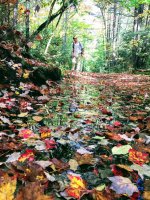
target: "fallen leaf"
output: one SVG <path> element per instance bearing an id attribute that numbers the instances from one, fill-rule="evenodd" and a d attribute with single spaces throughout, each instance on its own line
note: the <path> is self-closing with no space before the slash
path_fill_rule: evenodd
<path id="1" fill-rule="evenodd" d="M 28 112 L 24 112 L 26 113 L 21 113 L 17 116 L 21 118 L 22 118 L 27 116 L 28 114 Z"/>
<path id="2" fill-rule="evenodd" d="M 1 176 L 0 187 L 0 200 L 7 200 L 5 199 L 10 200 L 14 200 L 14 194 L 16 189 L 16 185 L 17 181 L 15 177 L 10 177 L 6 174 L 2 174 Z"/>
<path id="3" fill-rule="evenodd" d="M 74 171 L 76 171 L 79 165 L 77 161 L 73 159 L 70 159 L 69 161 L 70 169 Z"/>
<path id="4" fill-rule="evenodd" d="M 46 172 L 44 172 L 45 175 L 48 180 L 52 182 L 56 181 L 55 177 Z"/>
<path id="5" fill-rule="evenodd" d="M 124 169 L 130 172 L 132 172 L 133 171 L 130 166 L 126 165 L 118 164 L 117 167 Z"/>
<path id="6" fill-rule="evenodd" d="M 34 159 L 34 155 L 33 150 L 28 149 L 24 152 L 26 153 L 21 154 L 21 155 L 18 159 L 19 162 L 25 162 L 26 160 L 31 161 L 35 160 Z"/>
<path id="7" fill-rule="evenodd" d="M 10 155 L 9 156 L 7 160 L 6 159 L 6 163 L 9 163 L 17 161 L 20 156 L 20 153 L 19 152 L 15 152 Z"/>
<path id="8" fill-rule="evenodd" d="M 106 185 L 104 184 L 99 186 L 98 185 L 95 189 L 98 191 L 101 191 L 105 189 Z"/>
<path id="9" fill-rule="evenodd" d="M 76 151 L 80 154 L 91 154 L 93 153 L 89 151 L 82 147 Z"/>
<path id="10" fill-rule="evenodd" d="M 120 146 L 119 147 L 117 146 L 113 147 L 112 150 L 112 154 L 115 155 L 115 154 L 118 155 L 123 155 L 128 153 L 130 149 L 131 149 L 133 148 L 129 145 L 124 145 Z"/>
<path id="11" fill-rule="evenodd" d="M 60 171 L 60 172 L 65 170 L 69 168 L 69 164 L 55 158 L 54 157 L 51 161 L 54 165 L 56 169 L 56 170 Z"/>
<path id="12" fill-rule="evenodd" d="M 79 199 L 87 189 L 86 190 L 86 185 L 84 180 L 79 176 L 70 175 L 69 173 L 68 177 L 71 182 L 70 181 L 70 186 L 64 191 L 69 195 L 67 196 L 75 198 Z"/>
<path id="13" fill-rule="evenodd" d="M 130 149 L 129 152 L 129 160 L 134 163 L 141 165 L 142 165 L 149 162 L 149 155 L 150 154 L 141 152 L 134 150 L 136 149 Z"/>
<path id="14" fill-rule="evenodd" d="M 26 184 L 26 186 L 22 187 L 19 191 L 15 200 L 54 200 L 53 196 L 50 196 L 44 195 L 44 190 L 42 186 L 41 186 L 39 182 L 33 182 Z"/>
<path id="15" fill-rule="evenodd" d="M 29 139 L 34 138 L 38 138 L 38 135 L 33 133 L 33 131 L 29 129 L 21 129 L 19 132 L 18 136 L 25 139 L 28 139 L 31 138 Z"/>
<path id="16" fill-rule="evenodd" d="M 116 121 L 112 124 L 116 127 L 118 127 L 122 126 L 121 122 L 117 121 Z"/>
<path id="17" fill-rule="evenodd" d="M 39 161 L 35 161 L 35 163 L 39 165 L 44 169 L 51 165 L 53 163 L 49 161 L 43 161 L 45 160 L 41 161 L 43 160 Z"/>
<path id="18" fill-rule="evenodd" d="M 52 140 L 47 139 L 45 140 L 44 140 L 46 148 L 47 149 L 55 149 L 57 144 L 55 141 L 56 140 L 50 139 Z"/>
<path id="19" fill-rule="evenodd" d="M 32 117 L 34 121 L 39 122 L 43 120 L 43 117 L 39 116 L 34 116 Z"/>
<path id="20" fill-rule="evenodd" d="M 141 166 L 137 164 L 134 164 L 130 166 L 131 169 L 137 171 L 138 171 L 139 176 L 143 179 L 144 179 L 144 175 L 150 177 L 150 166 L 145 164 Z"/>
<path id="21" fill-rule="evenodd" d="M 9 119 L 5 117 L 1 116 L 0 117 L 1 121 L 4 123 L 11 125 L 11 123 Z"/>
<path id="22" fill-rule="evenodd" d="M 150 200 L 150 191 L 144 191 L 143 196 L 144 200 Z"/>
<path id="23" fill-rule="evenodd" d="M 77 161 L 78 165 L 82 165 L 87 164 L 89 165 L 92 164 L 90 165 L 94 164 L 95 161 L 93 155 L 91 154 L 86 154 L 88 153 L 81 155 L 83 154 L 76 153 L 75 156 L 75 160 Z"/>
<path id="24" fill-rule="evenodd" d="M 116 192 L 118 194 L 127 194 L 129 196 L 133 196 L 131 195 L 135 192 L 138 192 L 138 190 L 137 186 L 134 185 L 129 178 L 127 178 L 120 176 L 113 176 L 115 177 L 111 177 L 107 178 L 112 182 L 112 184 L 110 188 Z"/>
<path id="25" fill-rule="evenodd" d="M 98 191 L 97 189 L 95 190 L 94 191 L 92 195 L 94 200 L 110 200 L 102 193 L 104 192 Z"/>

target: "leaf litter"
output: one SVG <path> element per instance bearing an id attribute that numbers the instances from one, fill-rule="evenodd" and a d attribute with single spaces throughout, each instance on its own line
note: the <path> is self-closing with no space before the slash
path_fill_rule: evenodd
<path id="1" fill-rule="evenodd" d="M 40 86 L 36 86 L 26 79 L 17 85 L 11 85 L 7 87 L 1 87 L 0 106 L 0 156 L 1 160 L 0 167 L 0 199 L 19 200 L 53 200 L 57 199 L 108 200 L 130 200 L 148 199 L 150 191 L 148 184 L 150 174 L 149 155 L 150 119 L 150 78 L 146 76 L 123 74 L 103 74 L 85 73 L 68 71 L 63 80 L 60 84 L 48 84 Z"/>

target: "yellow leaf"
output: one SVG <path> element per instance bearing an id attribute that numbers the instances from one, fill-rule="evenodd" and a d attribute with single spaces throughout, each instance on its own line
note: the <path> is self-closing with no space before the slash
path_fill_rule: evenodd
<path id="1" fill-rule="evenodd" d="M 14 93 L 17 95 L 21 94 L 17 91 Z"/>
<path id="2" fill-rule="evenodd" d="M 16 178 L 11 177 L 11 178 L 6 174 L 3 178 L 3 180 L 0 184 L 0 200 L 7 200 L 5 199 L 9 200 L 13 200 L 14 198 L 14 193 L 16 189 Z"/>
<path id="3" fill-rule="evenodd" d="M 70 169 L 76 171 L 79 165 L 77 161 L 73 159 L 70 159 L 69 163 L 70 167 Z"/>
<path id="4" fill-rule="evenodd" d="M 24 5 L 19 4 L 18 11 L 20 15 L 24 13 L 25 12 L 25 8 Z"/>
<path id="5" fill-rule="evenodd" d="M 51 167 L 53 171 L 56 171 L 55 165 L 53 164 L 49 167 Z"/>
<path id="6" fill-rule="evenodd" d="M 66 193 L 67 193 L 69 197 L 73 197 L 77 199 L 78 199 L 87 191 L 86 187 L 85 182 L 80 176 L 74 176 L 69 174 L 68 177 L 69 178 L 71 182 L 69 187 L 66 189 Z"/>
<path id="7" fill-rule="evenodd" d="M 79 188 L 79 187 L 83 189 L 86 189 L 85 183 L 81 177 L 76 176 L 68 175 L 68 177 L 71 181 L 70 186 L 72 188 Z"/>
<path id="8" fill-rule="evenodd" d="M 127 171 L 132 172 L 133 170 L 129 167 L 131 166 L 119 164 L 117 166 L 120 168 L 127 170 Z"/>
<path id="9" fill-rule="evenodd" d="M 28 112 L 24 112 L 26 113 L 21 113 L 17 116 L 20 117 L 26 117 L 28 114 Z"/>
<path id="10" fill-rule="evenodd" d="M 25 79 L 29 78 L 29 73 L 24 73 L 23 76 L 24 80 Z"/>

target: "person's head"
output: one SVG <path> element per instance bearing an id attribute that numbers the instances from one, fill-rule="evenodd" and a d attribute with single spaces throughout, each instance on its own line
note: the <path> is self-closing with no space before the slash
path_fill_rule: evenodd
<path id="1" fill-rule="evenodd" d="M 77 36 L 75 36 L 74 35 L 73 40 L 75 43 L 79 41 L 78 40 Z"/>

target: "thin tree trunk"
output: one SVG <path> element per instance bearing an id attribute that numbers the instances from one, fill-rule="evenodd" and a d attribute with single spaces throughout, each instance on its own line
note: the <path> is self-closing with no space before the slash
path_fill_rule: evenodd
<path id="1" fill-rule="evenodd" d="M 121 23 L 122 15 L 121 17 L 120 13 L 124 11 L 120 8 L 119 9 L 119 13 L 118 19 L 117 26 L 116 30 L 117 28 L 116 33 L 116 42 L 118 43 L 120 40 L 119 36 L 121 35 L 119 35 L 121 27 Z"/>
<path id="2" fill-rule="evenodd" d="M 112 34 L 113 44 L 113 52 L 115 55 L 116 45 L 116 22 L 117 16 L 116 18 L 117 8 L 117 2 L 118 1 L 114 0 L 114 7 L 113 20 Z"/>
<path id="3" fill-rule="evenodd" d="M 7 6 L 7 24 L 10 25 L 10 5 L 8 1 Z"/>
<path id="4" fill-rule="evenodd" d="M 66 10 L 64 14 L 63 28 L 64 30 L 63 42 L 62 49 L 65 53 L 66 50 L 67 42 L 67 36 L 68 22 L 68 10 Z"/>
<path id="5" fill-rule="evenodd" d="M 17 26 L 18 18 L 18 1 L 17 1 L 14 6 L 13 15 L 13 27 L 16 27 Z"/>
<path id="6" fill-rule="evenodd" d="M 135 6 L 134 11 L 134 15 L 133 28 L 133 32 L 137 31 L 136 30 L 137 18 L 136 20 L 137 16 L 137 8 Z"/>
<path id="7" fill-rule="evenodd" d="M 145 27 L 148 27 L 149 25 L 149 15 L 147 12 L 146 22 L 145 23 Z M 150 4 L 148 7 L 148 12 L 150 11 Z"/>
<path id="8" fill-rule="evenodd" d="M 29 40 L 30 34 L 30 0 L 26 0 L 26 42 L 30 41 Z"/>

